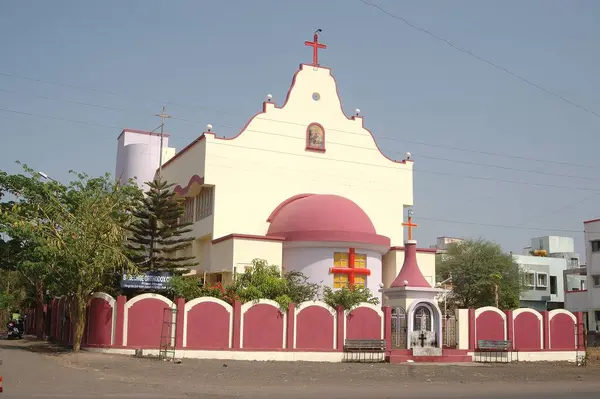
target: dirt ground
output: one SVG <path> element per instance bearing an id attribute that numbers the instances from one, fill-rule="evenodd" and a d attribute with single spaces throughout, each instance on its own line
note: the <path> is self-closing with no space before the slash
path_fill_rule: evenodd
<path id="1" fill-rule="evenodd" d="M 474 394 L 480 390 L 485 397 L 506 397 L 486 395 L 495 390 L 501 395 L 507 395 L 511 389 L 517 389 L 520 394 L 529 391 L 539 394 L 543 389 L 555 394 L 559 390 L 585 386 L 595 392 L 600 392 L 600 365 L 577 366 L 571 363 L 533 363 L 446 365 L 422 364 L 356 364 L 293 362 L 269 362 L 198 360 L 184 359 L 180 364 L 160 361 L 152 358 L 137 358 L 130 356 L 101 354 L 86 352 L 73 354 L 42 342 L 25 340 L 21 341 L 0 341 L 0 347 L 18 349 L 40 356 L 58 369 L 66 369 L 71 377 L 78 375 L 106 384 L 161 388 L 170 387 L 168 392 L 209 392 L 217 397 L 236 397 L 254 393 L 263 397 L 269 392 L 275 396 L 285 391 L 287 398 L 294 394 L 301 396 L 312 392 L 317 396 L 338 394 L 347 397 L 374 397 L 373 393 L 421 390 L 425 387 L 430 391 L 449 392 L 454 390 Z"/>

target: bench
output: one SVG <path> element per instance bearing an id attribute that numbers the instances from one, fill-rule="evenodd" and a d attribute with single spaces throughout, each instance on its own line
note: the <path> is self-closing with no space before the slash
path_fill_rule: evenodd
<path id="1" fill-rule="evenodd" d="M 517 362 L 518 360 L 518 351 L 513 349 L 512 341 L 508 340 L 477 340 L 477 349 L 475 350 L 476 356 L 476 361 L 480 361 L 487 362 L 512 362 L 512 353 L 517 353 Z"/>
<path id="2" fill-rule="evenodd" d="M 380 362 L 385 361 L 385 355 L 387 347 L 386 340 L 376 339 L 366 339 L 358 340 L 346 339 L 344 346 L 344 361 L 367 361 L 367 354 L 368 356 L 368 361 L 373 362 Z M 382 356 L 375 356 L 377 355 L 384 355 Z"/>

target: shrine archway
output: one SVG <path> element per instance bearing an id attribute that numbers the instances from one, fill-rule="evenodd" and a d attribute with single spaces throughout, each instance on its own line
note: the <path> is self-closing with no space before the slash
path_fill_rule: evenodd
<path id="1" fill-rule="evenodd" d="M 407 349 L 423 345 L 425 337 L 428 345 L 436 347 L 441 347 L 442 337 L 441 311 L 438 306 L 434 301 L 426 300 L 417 300 L 408 307 L 407 318 L 408 323 L 407 328 L 408 332 Z"/>

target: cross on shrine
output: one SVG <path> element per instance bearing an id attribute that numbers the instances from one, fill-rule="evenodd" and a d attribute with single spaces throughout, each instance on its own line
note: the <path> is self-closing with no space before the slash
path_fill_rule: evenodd
<path id="1" fill-rule="evenodd" d="M 318 29 L 314 34 L 314 38 L 313 42 L 305 41 L 304 45 L 308 46 L 313 47 L 313 66 L 317 66 L 319 65 L 318 60 L 318 49 L 326 49 L 326 45 L 318 42 L 318 35 L 321 31 L 321 29 Z"/>
<path id="2" fill-rule="evenodd" d="M 330 273 L 335 274 L 344 274 L 348 275 L 349 288 L 355 285 L 355 274 L 368 276 L 372 273 L 369 269 L 365 268 L 355 268 L 355 251 L 354 247 L 349 249 L 348 263 L 348 267 L 330 267 Z"/>
<path id="3" fill-rule="evenodd" d="M 418 225 L 413 223 L 412 222 L 412 212 L 413 211 L 409 210 L 408 215 L 408 222 L 404 222 L 403 221 L 402 226 L 408 227 L 408 240 L 412 240 L 412 229 L 418 227 Z"/>
<path id="4" fill-rule="evenodd" d="M 425 340 L 427 339 L 423 331 L 419 334 L 418 340 L 421 341 L 421 347 L 424 347 Z"/>

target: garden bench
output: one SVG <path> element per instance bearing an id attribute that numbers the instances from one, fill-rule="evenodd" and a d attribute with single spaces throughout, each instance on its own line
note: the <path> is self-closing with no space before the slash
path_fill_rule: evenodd
<path id="1" fill-rule="evenodd" d="M 380 362 L 385 361 L 385 354 L 387 347 L 386 340 L 376 339 L 362 339 L 358 340 L 346 339 L 344 346 L 344 361 L 355 361 L 362 362 L 360 361 Z M 369 356 L 367 361 L 367 355 Z"/>
<path id="2" fill-rule="evenodd" d="M 478 340 L 477 344 L 477 348 L 475 351 L 476 357 L 475 361 L 490 362 L 512 362 L 512 353 L 517 353 L 517 362 L 518 360 L 518 350 L 514 350 L 513 347 L 512 341 L 508 340 Z"/>

